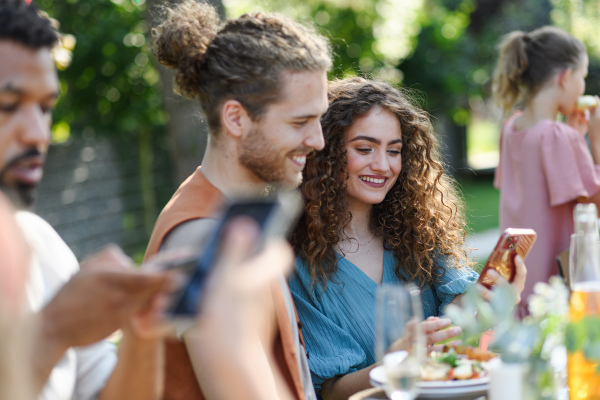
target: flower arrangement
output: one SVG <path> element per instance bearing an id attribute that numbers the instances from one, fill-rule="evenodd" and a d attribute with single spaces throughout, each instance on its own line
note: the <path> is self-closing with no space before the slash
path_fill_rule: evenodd
<path id="1" fill-rule="evenodd" d="M 490 302 L 484 301 L 474 288 L 465 293 L 461 306 L 449 305 L 446 309 L 446 314 L 456 324 L 463 328 L 464 336 L 463 340 L 468 344 L 475 345 L 483 332 L 494 329 L 494 338 L 490 345 L 490 350 L 498 352 L 505 363 L 525 363 L 529 369 L 528 378 L 529 393 L 524 398 L 552 398 L 556 395 L 555 384 L 555 369 L 551 361 L 562 354 L 562 363 L 564 368 L 564 346 L 568 320 L 568 306 L 569 292 L 561 277 L 551 277 L 549 283 L 538 282 L 534 288 L 534 293 L 528 299 L 530 315 L 522 320 L 515 317 L 514 308 L 514 291 L 509 285 L 500 285 L 494 288 L 494 296 Z"/>

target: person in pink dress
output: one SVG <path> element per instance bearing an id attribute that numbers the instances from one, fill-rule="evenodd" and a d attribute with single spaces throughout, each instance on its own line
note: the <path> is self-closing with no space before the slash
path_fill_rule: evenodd
<path id="1" fill-rule="evenodd" d="M 503 124 L 500 147 L 500 162 L 496 172 L 494 184 L 500 191 L 500 228 L 533 228 L 539 235 L 527 259 L 528 275 L 519 310 L 521 317 L 527 314 L 527 299 L 537 282 L 547 282 L 550 276 L 558 274 L 557 254 L 569 247 L 570 236 L 573 231 L 573 209 L 578 202 L 600 204 L 600 117 L 600 107 L 594 106 L 586 110 L 577 109 L 576 102 L 585 90 L 585 81 L 588 71 L 588 58 L 586 49 L 582 42 L 560 29 L 548 26 L 527 33 L 516 31 L 507 35 L 501 43 L 494 78 L 494 98 L 507 114 L 517 109 Z M 561 114 L 566 117 L 562 123 L 556 118 Z M 591 147 L 585 140 L 586 131 Z"/>

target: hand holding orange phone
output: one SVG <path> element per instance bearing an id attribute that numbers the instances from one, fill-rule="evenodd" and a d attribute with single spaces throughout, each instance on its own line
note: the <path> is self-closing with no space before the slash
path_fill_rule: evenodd
<path id="1" fill-rule="evenodd" d="M 502 233 L 495 247 L 481 272 L 478 282 L 489 289 L 493 286 L 493 281 L 486 276 L 488 269 L 494 269 L 511 284 L 514 280 L 516 272 L 516 268 L 514 259 L 516 255 L 520 255 L 524 260 L 532 247 L 537 237 L 536 231 L 529 229 L 507 228 Z"/>

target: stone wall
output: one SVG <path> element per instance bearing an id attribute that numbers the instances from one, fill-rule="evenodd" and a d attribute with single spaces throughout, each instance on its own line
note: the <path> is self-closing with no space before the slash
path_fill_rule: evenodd
<path id="1" fill-rule="evenodd" d="M 81 257 L 109 243 L 115 243 L 123 247 L 128 254 L 138 259 L 145 249 L 148 238 L 147 228 L 144 224 L 144 214 L 140 183 L 138 146 L 125 146 L 109 139 L 75 138 L 67 144 L 53 145 L 49 151 L 44 178 L 40 186 L 35 211 L 52 225 L 71 248 L 77 256 Z M 164 153 L 155 154 L 154 171 L 155 193 L 163 194 L 161 198 L 157 199 L 156 210 L 160 211 L 173 191 L 167 157 Z"/>

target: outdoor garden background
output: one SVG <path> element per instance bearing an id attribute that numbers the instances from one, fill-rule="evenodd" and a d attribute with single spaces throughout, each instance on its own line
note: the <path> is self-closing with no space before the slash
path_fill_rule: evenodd
<path id="1" fill-rule="evenodd" d="M 80 257 L 109 242 L 120 244 L 131 255 L 140 262 L 157 215 L 180 183 L 201 163 L 207 133 L 197 104 L 173 94 L 171 72 L 158 66 L 152 54 L 150 32 L 158 15 L 152 11 L 162 0 L 39 0 L 38 5 L 60 23 L 64 46 L 57 53 L 61 94 L 54 116 L 52 145 L 36 211 L 51 223 Z M 336 0 L 211 0 L 223 16 L 232 17 L 251 11 L 276 11 L 313 24 L 332 41 L 335 68 L 330 72 L 330 78 L 357 75 L 384 79 L 412 90 L 421 106 L 433 116 L 448 169 L 458 180 L 465 201 L 470 235 L 494 235 L 498 224 L 498 191 L 492 187 L 493 172 L 498 160 L 498 135 L 501 115 L 491 102 L 491 78 L 496 57 L 496 46 L 502 35 L 514 30 L 531 30 L 547 24 L 560 26 L 582 40 L 588 47 L 590 62 L 586 94 L 600 94 L 600 0 Z"/>

